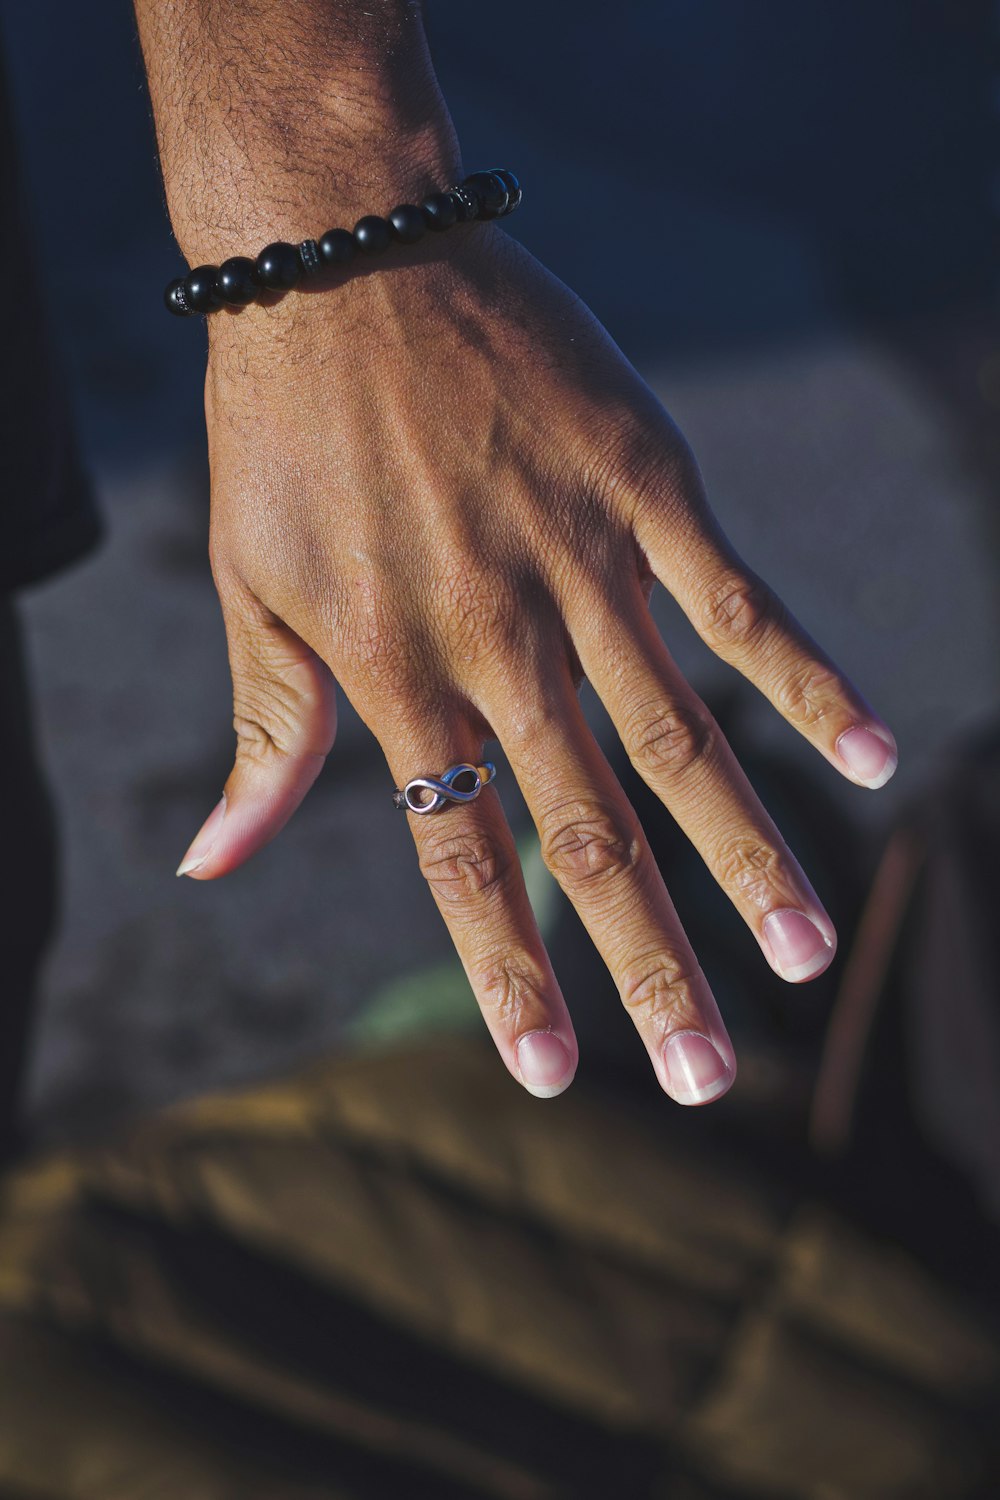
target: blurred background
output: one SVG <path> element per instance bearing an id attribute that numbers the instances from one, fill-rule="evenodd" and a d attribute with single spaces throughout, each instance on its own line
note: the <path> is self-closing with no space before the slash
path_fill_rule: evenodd
<path id="1" fill-rule="evenodd" d="M 769 1163 L 803 1149 L 809 1127 L 843 1146 L 860 1119 L 873 1125 L 857 1149 L 884 1165 L 912 1147 L 915 1177 L 880 1217 L 884 1178 L 836 1175 L 829 1192 L 952 1284 L 987 1281 L 983 1246 L 1000 1209 L 1000 1046 L 995 992 L 968 951 L 992 952 L 992 843 L 983 841 L 939 899 L 940 945 L 914 962 L 929 991 L 918 1007 L 904 977 L 885 1008 L 886 974 L 935 922 L 912 902 L 928 827 L 959 785 L 965 829 L 992 831 L 997 802 L 991 732 L 1000 686 L 1000 444 L 1000 315 L 996 256 L 1000 185 L 1000 8 L 991 0 L 643 0 L 617 6 L 580 0 L 571 9 L 512 0 L 501 8 L 428 0 L 431 45 L 469 167 L 503 159 L 522 176 L 525 203 L 508 228 L 589 303 L 677 419 L 700 459 L 713 505 L 731 537 L 894 728 L 901 752 L 897 777 L 877 796 L 846 784 L 699 644 L 668 599 L 655 604 L 671 650 L 727 728 L 761 793 L 841 927 L 841 958 L 819 984 L 788 990 L 766 972 L 751 938 L 632 782 L 685 920 L 747 1061 L 739 1085 L 707 1130 L 732 1167 L 730 1131 L 748 1128 Z M 480 1026 L 387 791 L 379 747 L 347 708 L 327 767 L 296 820 L 248 869 L 209 887 L 174 879 L 174 869 L 229 773 L 232 740 L 225 642 L 206 557 L 208 485 L 201 407 L 205 331 L 164 315 L 159 289 L 180 267 L 166 217 L 133 18 L 124 0 L 88 8 L 55 1 L 0 7 L 11 95 L 51 321 L 108 536 L 87 561 L 22 596 L 38 722 L 62 831 L 63 905 L 37 1022 L 28 1119 L 36 1143 L 95 1141 L 156 1106 L 274 1076 L 363 1041 Z M 509 778 L 503 784 L 582 1041 L 581 1083 L 628 1078 L 631 1094 L 654 1108 L 655 1084 L 582 935 L 542 875 Z M 801 1490 L 762 1471 L 745 1490 L 664 1488 L 663 1495 L 918 1495 L 888 1475 Z M 963 1008 L 949 945 L 973 909 L 983 918 L 962 950 L 976 1004 Z M 959 1240 L 927 1242 L 917 1220 L 932 1209 L 963 1229 Z M 687 1144 L 695 1127 L 665 1105 L 655 1132 Z M 901 1103 L 926 1126 L 918 1145 L 886 1119 Z M 935 1496 L 983 1491 L 938 1476 Z M 956 1134 L 949 1100 L 974 1097 Z M 828 1079 L 827 1114 L 816 1103 L 816 1076 Z M 869 897 L 880 872 L 891 910 Z M 622 212 L 644 232 L 619 237 Z M 564 1493 L 590 1493 L 579 1475 Z"/>

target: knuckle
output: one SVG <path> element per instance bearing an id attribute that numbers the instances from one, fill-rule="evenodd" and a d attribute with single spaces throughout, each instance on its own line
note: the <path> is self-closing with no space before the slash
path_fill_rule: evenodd
<path id="1" fill-rule="evenodd" d="M 820 663 L 810 663 L 808 666 L 782 681 L 775 689 L 775 703 L 781 713 L 792 723 L 798 725 L 815 725 L 840 706 L 842 699 L 841 683 L 835 670 Z"/>
<path id="2" fill-rule="evenodd" d="M 395 694 L 403 691 L 411 679 L 414 643 L 392 602 L 394 592 L 374 571 L 370 576 L 358 579 L 352 596 L 344 611 L 344 641 L 346 661 L 342 669 L 367 689 Z"/>
<path id="3" fill-rule="evenodd" d="M 376 617 L 369 617 L 361 622 L 352 639 L 352 652 L 356 667 L 369 683 L 395 691 L 403 686 L 409 675 L 406 666 L 406 654 L 401 648 L 399 630 Z"/>
<path id="4" fill-rule="evenodd" d="M 432 841 L 421 850 L 419 861 L 421 872 L 439 901 L 446 906 L 453 906 L 487 898 L 502 897 L 508 888 L 513 866 L 513 857 L 492 838 L 482 833 L 466 833 Z"/>
<path id="5" fill-rule="evenodd" d="M 503 577 L 493 576 L 474 566 L 463 556 L 454 556 L 442 575 L 440 597 L 448 624 L 449 635 L 458 645 L 464 658 L 469 662 L 515 650 L 523 630 L 523 612 L 519 610 L 513 591 Z"/>
<path id="6" fill-rule="evenodd" d="M 545 863 L 559 881 L 574 888 L 612 879 L 635 870 L 641 856 L 642 843 L 637 829 L 606 807 L 582 802 L 561 806 L 551 813 L 541 835 L 541 849 Z"/>
<path id="7" fill-rule="evenodd" d="M 624 425 L 615 424 L 609 432 L 604 432 L 599 447 L 601 458 L 595 461 L 594 472 L 601 480 L 602 491 L 626 503 L 629 522 L 633 524 L 640 514 L 647 513 L 657 518 L 699 502 L 703 494 L 703 486 L 697 461 L 690 444 L 657 401 L 647 408 L 642 421 L 627 420 Z"/>
<path id="8" fill-rule="evenodd" d="M 701 612 L 702 633 L 710 642 L 725 648 L 745 648 L 755 646 L 781 618 L 782 606 L 770 588 L 752 575 L 735 573 L 727 575 L 708 589 L 702 601 Z"/>
<path id="9" fill-rule="evenodd" d="M 717 745 L 718 732 L 714 721 L 705 709 L 685 704 L 672 703 L 647 706 L 634 715 L 626 729 L 625 740 L 632 762 L 640 773 L 654 780 L 682 776 L 696 766 L 710 759 Z"/>
<path id="10" fill-rule="evenodd" d="M 630 1012 L 642 1012 L 645 1020 L 662 1018 L 674 1021 L 680 1016 L 696 1022 L 698 1013 L 695 996 L 704 985 L 703 975 L 693 956 L 683 954 L 674 949 L 667 948 L 656 951 L 644 959 L 630 964 L 620 980 L 621 1001 Z"/>
<path id="11" fill-rule="evenodd" d="M 279 724 L 278 719 L 268 708 L 257 708 L 251 702 L 241 701 L 234 709 L 233 726 L 237 739 L 237 757 L 249 760 L 263 760 L 273 755 L 282 753 L 282 741 L 287 741 L 291 726 Z"/>
<path id="12" fill-rule="evenodd" d="M 234 702 L 233 723 L 238 742 L 238 752 L 256 759 L 275 752 L 284 755 L 327 755 L 333 742 L 336 720 L 335 696 L 332 685 L 309 660 L 277 660 L 265 643 L 248 643 L 234 677 Z"/>
<path id="13" fill-rule="evenodd" d="M 239 753 L 255 759 L 274 753 L 286 755 L 294 752 L 300 737 L 296 703 L 291 698 L 271 688 L 258 687 L 252 683 L 242 684 L 234 698 L 233 726 L 237 736 Z"/>
<path id="14" fill-rule="evenodd" d="M 656 462 L 651 434 L 647 430 L 622 423 L 615 415 L 609 423 L 602 412 L 587 430 L 577 470 L 578 482 L 572 486 L 582 494 L 602 498 L 613 503 L 624 499 L 628 489 L 638 490 L 644 487 L 648 475 L 654 473 Z"/>
<path id="15" fill-rule="evenodd" d="M 717 872 L 719 880 L 728 890 L 739 895 L 751 904 L 761 907 L 770 906 L 775 887 L 783 883 L 783 856 L 773 845 L 752 836 L 741 836 L 727 842 L 720 850 L 717 861 Z"/>
<path id="16" fill-rule="evenodd" d="M 499 1028 L 516 1035 L 528 1024 L 537 1023 L 541 998 L 539 982 L 510 957 L 504 956 L 482 967 L 475 976 L 475 987 L 482 1010 Z"/>

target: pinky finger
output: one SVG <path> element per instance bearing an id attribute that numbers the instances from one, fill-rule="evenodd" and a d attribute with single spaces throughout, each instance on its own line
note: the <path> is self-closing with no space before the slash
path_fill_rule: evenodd
<path id="1" fill-rule="evenodd" d="M 714 653 L 741 672 L 834 767 L 857 784 L 874 790 L 884 785 L 895 772 L 898 756 L 894 735 L 848 679 L 792 615 L 777 594 L 742 561 L 709 513 L 699 517 L 693 545 L 677 548 L 676 517 L 662 508 L 648 508 L 635 517 L 636 537 L 657 577 L 676 599 L 695 628 Z"/>

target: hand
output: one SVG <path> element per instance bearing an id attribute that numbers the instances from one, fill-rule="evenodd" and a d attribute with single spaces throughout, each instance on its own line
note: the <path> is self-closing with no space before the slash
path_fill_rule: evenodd
<path id="1" fill-rule="evenodd" d="M 648 613 L 653 579 L 666 585 L 712 650 L 747 676 L 836 768 L 862 785 L 881 786 L 896 766 L 892 735 L 758 577 L 737 557 L 708 510 L 695 463 L 668 416 L 585 306 L 497 226 L 476 223 L 387 258 L 333 290 L 293 293 L 274 306 L 211 317 L 207 409 L 212 475 L 211 558 L 228 634 L 235 700 L 236 762 L 220 803 L 180 868 L 200 880 L 227 874 L 279 831 L 311 786 L 335 738 L 335 677 L 383 747 L 395 785 L 461 761 L 481 763 L 486 739 L 499 738 L 535 821 L 545 862 L 579 912 L 616 983 L 665 1090 L 680 1103 L 701 1104 L 722 1095 L 735 1077 L 734 1050 L 634 813 L 583 718 L 575 689 L 583 672 L 603 699 L 632 762 L 695 844 L 778 974 L 793 983 L 818 975 L 834 956 L 834 928 L 705 707 L 678 672 Z M 578 1057 L 572 1023 L 530 910 L 510 831 L 502 813 L 503 778 L 472 803 L 410 820 L 421 863 L 499 1051 L 512 1075 L 537 1095 L 557 1094 L 571 1081 Z"/>

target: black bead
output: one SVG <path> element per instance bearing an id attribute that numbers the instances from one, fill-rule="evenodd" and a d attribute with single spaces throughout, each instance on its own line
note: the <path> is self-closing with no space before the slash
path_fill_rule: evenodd
<path id="1" fill-rule="evenodd" d="M 297 247 L 285 242 L 275 242 L 261 251 L 256 260 L 256 277 L 261 285 L 271 290 L 286 290 L 294 286 L 302 273 L 302 267 Z"/>
<path id="2" fill-rule="evenodd" d="M 493 175 L 499 178 L 507 190 L 508 194 L 508 202 L 506 207 L 502 212 L 504 216 L 513 212 L 520 204 L 523 196 L 521 186 L 515 174 L 506 169 L 500 168 L 489 169 Z"/>
<path id="3" fill-rule="evenodd" d="M 323 262 L 329 266 L 343 266 L 349 264 L 355 257 L 357 250 L 357 244 L 352 233 L 346 229 L 338 228 L 327 231 L 319 241 L 319 249 Z"/>
<path id="4" fill-rule="evenodd" d="M 462 186 L 477 192 L 480 199 L 480 207 L 479 218 L 491 219 L 502 215 L 507 207 L 509 196 L 506 186 L 498 176 L 490 170 L 471 174 L 463 180 Z"/>
<path id="5" fill-rule="evenodd" d="M 456 208 L 458 222 L 468 222 L 479 218 L 481 202 L 478 192 L 464 184 L 451 190 L 448 194 Z"/>
<path id="6" fill-rule="evenodd" d="M 189 306 L 194 312 L 207 313 L 217 308 L 220 304 L 218 289 L 218 268 L 206 265 L 198 267 L 189 272 L 183 283 L 184 296 Z"/>
<path id="7" fill-rule="evenodd" d="M 188 317 L 192 311 L 187 302 L 184 290 L 184 278 L 177 278 L 169 283 L 164 293 L 164 302 L 168 311 L 175 316 L 182 317 Z"/>
<path id="8" fill-rule="evenodd" d="M 230 305 L 239 306 L 245 305 L 254 300 L 260 288 L 256 278 L 255 263 L 247 257 L 237 256 L 226 260 L 220 267 L 218 273 L 218 294 L 223 302 Z"/>
<path id="9" fill-rule="evenodd" d="M 439 192 L 430 195 L 422 201 L 421 208 L 427 227 L 433 231 L 443 231 L 451 227 L 457 222 L 458 214 L 456 204 L 449 193 Z"/>
<path id="10" fill-rule="evenodd" d="M 403 244 L 414 244 L 424 236 L 427 228 L 422 210 L 411 204 L 401 204 L 394 208 L 388 216 L 388 222 L 395 238 Z"/>
<path id="11" fill-rule="evenodd" d="M 392 233 L 386 219 L 376 215 L 368 215 L 359 220 L 354 229 L 354 238 L 358 248 L 367 253 L 376 253 L 387 249 L 392 240 Z"/>

